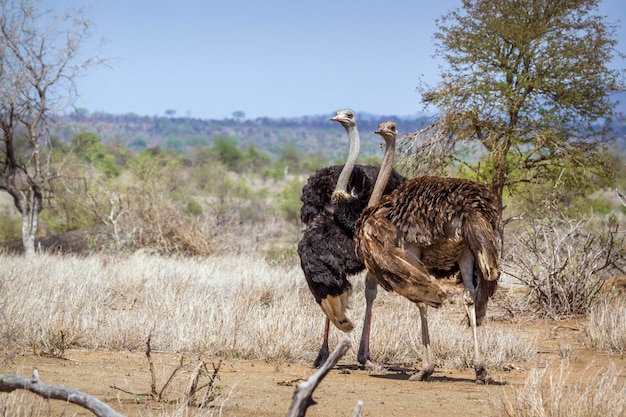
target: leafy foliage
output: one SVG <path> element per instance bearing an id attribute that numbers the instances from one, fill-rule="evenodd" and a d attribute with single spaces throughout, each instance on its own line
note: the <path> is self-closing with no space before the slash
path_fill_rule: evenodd
<path id="1" fill-rule="evenodd" d="M 280 194 L 279 199 L 278 207 L 288 221 L 294 224 L 299 224 L 300 220 L 300 212 L 302 205 L 300 198 L 304 184 L 303 180 L 295 179 L 290 181 Z"/>
<path id="2" fill-rule="evenodd" d="M 237 148 L 237 138 L 230 136 L 216 136 L 214 139 L 214 144 L 213 149 L 216 153 L 220 161 L 230 170 L 236 170 L 241 162 L 242 162 L 243 156 L 242 152 Z"/>
<path id="3" fill-rule="evenodd" d="M 90 163 L 106 176 L 111 177 L 119 176 L 120 172 L 120 168 L 116 164 L 114 155 L 108 152 L 100 137 L 94 133 L 90 132 L 81 132 L 73 137 L 72 142 L 72 147 L 77 153 L 80 159 L 88 163 Z"/>
<path id="4" fill-rule="evenodd" d="M 2 207 L 0 210 L 0 241 L 16 239 L 21 237 L 21 231 L 19 218 L 14 214 L 10 208 L 6 207 Z"/>
<path id="5" fill-rule="evenodd" d="M 568 2 L 541 0 L 508 1 L 464 0 L 462 8 L 454 10 L 439 20 L 436 35 L 437 53 L 447 65 L 441 75 L 442 81 L 435 87 L 419 86 L 424 104 L 437 106 L 441 114 L 428 128 L 413 135 L 424 139 L 425 143 L 409 142 L 405 151 L 412 155 L 426 155 L 440 165 L 449 166 L 454 163 L 468 167 L 475 179 L 489 183 L 497 196 L 502 199 L 506 190 L 511 194 L 523 191 L 532 192 L 532 188 L 522 185 L 561 181 L 570 182 L 574 189 L 587 188 L 596 174 L 608 179 L 614 179 L 611 165 L 606 163 L 606 144 L 612 139 L 608 124 L 599 123 L 617 116 L 611 93 L 624 90 L 624 71 L 611 69 L 607 66 L 616 52 L 616 27 L 597 14 L 598 0 L 579 0 Z M 459 152 L 470 148 L 475 152 L 473 158 L 462 157 Z"/>

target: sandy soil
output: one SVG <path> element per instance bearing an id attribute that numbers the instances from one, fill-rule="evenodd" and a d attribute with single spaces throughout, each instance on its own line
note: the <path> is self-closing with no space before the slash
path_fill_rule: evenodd
<path id="1" fill-rule="evenodd" d="M 570 360 L 570 377 L 574 380 L 593 377 L 597 370 L 605 369 L 611 360 L 626 378 L 626 358 L 605 355 L 585 349 L 581 344 L 584 325 L 575 322 L 567 323 L 541 322 L 527 327 L 540 334 L 540 348 L 537 363 L 515 364 L 507 371 L 490 371 L 498 383 L 490 386 L 477 386 L 473 380 L 473 370 L 457 370 L 437 369 L 429 382 L 409 382 L 408 378 L 413 369 L 397 365 L 389 365 L 385 371 L 371 372 L 359 369 L 353 364 L 342 361 L 322 382 L 315 392 L 313 397 L 319 403 L 309 408 L 306 416 L 352 416 L 358 400 L 363 400 L 363 416 L 449 416 L 453 415 L 474 416 L 497 415 L 494 404 L 505 394 L 513 394 L 517 388 L 522 387 L 531 368 L 556 367 L 561 358 L 566 357 Z M 46 383 L 74 388 L 104 400 L 117 411 L 129 416 L 161 416 L 181 407 L 175 404 L 152 401 L 144 394 L 150 392 L 150 370 L 144 353 L 102 352 L 71 350 L 65 353 L 65 358 L 54 358 L 29 355 L 18 357 L 11 363 L 0 366 L 0 374 L 15 373 L 30 377 L 34 368 L 38 369 L 41 380 Z M 221 416 L 285 416 L 290 406 L 296 383 L 309 377 L 315 371 L 306 364 L 289 364 L 247 360 L 229 359 L 223 361 L 219 373 L 219 386 L 227 400 L 222 403 Z M 159 353 L 153 354 L 158 391 L 180 361 L 180 355 Z M 191 378 L 192 368 L 179 371 L 163 397 L 173 402 L 180 399 Z M 43 405 L 43 414 L 89 416 L 89 412 L 73 405 L 67 406 L 58 400 Z M 39 401 L 38 397 L 32 396 L 32 402 Z M 136 393 L 135 397 L 125 391 Z"/>

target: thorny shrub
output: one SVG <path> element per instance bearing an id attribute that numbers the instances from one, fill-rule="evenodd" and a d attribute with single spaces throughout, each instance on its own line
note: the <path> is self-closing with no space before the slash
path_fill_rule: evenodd
<path id="1" fill-rule="evenodd" d="M 626 236 L 619 232 L 619 225 L 614 220 L 610 220 L 603 226 L 595 230 L 591 222 L 579 221 L 561 217 L 550 217 L 545 219 L 531 221 L 515 239 L 516 243 L 505 260 L 508 265 L 507 272 L 527 286 L 531 292 L 528 301 L 538 314 L 552 318 L 557 318 L 575 315 L 587 315 L 594 304 L 599 298 L 604 281 L 617 271 L 623 272 L 626 268 Z"/>

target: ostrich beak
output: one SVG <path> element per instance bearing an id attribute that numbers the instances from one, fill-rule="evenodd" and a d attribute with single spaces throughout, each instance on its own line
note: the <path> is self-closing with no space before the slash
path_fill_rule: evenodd
<path id="1" fill-rule="evenodd" d="M 335 116 L 330 119 L 331 121 L 335 121 L 340 122 L 346 120 L 342 118 L 343 117 L 337 116 Z"/>

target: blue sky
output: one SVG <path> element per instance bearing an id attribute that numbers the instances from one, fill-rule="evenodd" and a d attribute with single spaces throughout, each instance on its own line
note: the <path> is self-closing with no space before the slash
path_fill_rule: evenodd
<path id="1" fill-rule="evenodd" d="M 77 107 L 117 114 L 164 115 L 167 109 L 175 110 L 177 116 L 220 119 L 231 116 L 234 111 L 243 111 L 248 118 L 265 117 L 292 117 L 332 113 L 339 108 L 350 107 L 357 111 L 386 115 L 413 115 L 422 111 L 416 87 L 421 79 L 433 85 L 439 80 L 432 39 L 436 28 L 435 20 L 461 4 L 461 0 L 407 1 L 334 1 L 322 0 L 307 2 L 281 0 L 249 1 L 237 0 L 179 1 L 132 0 L 46 0 L 56 8 L 92 5 L 88 16 L 94 24 L 92 41 L 84 46 L 84 52 L 94 54 L 98 52 L 110 59 L 111 68 L 94 68 L 77 80 L 80 96 Z M 626 51 L 626 9 L 620 0 L 602 0 L 601 11 L 611 22 L 622 21 L 619 33 L 619 50 Z M 96 50 L 97 39 L 106 42 Z M 626 60 L 613 64 L 624 68 Z"/>

